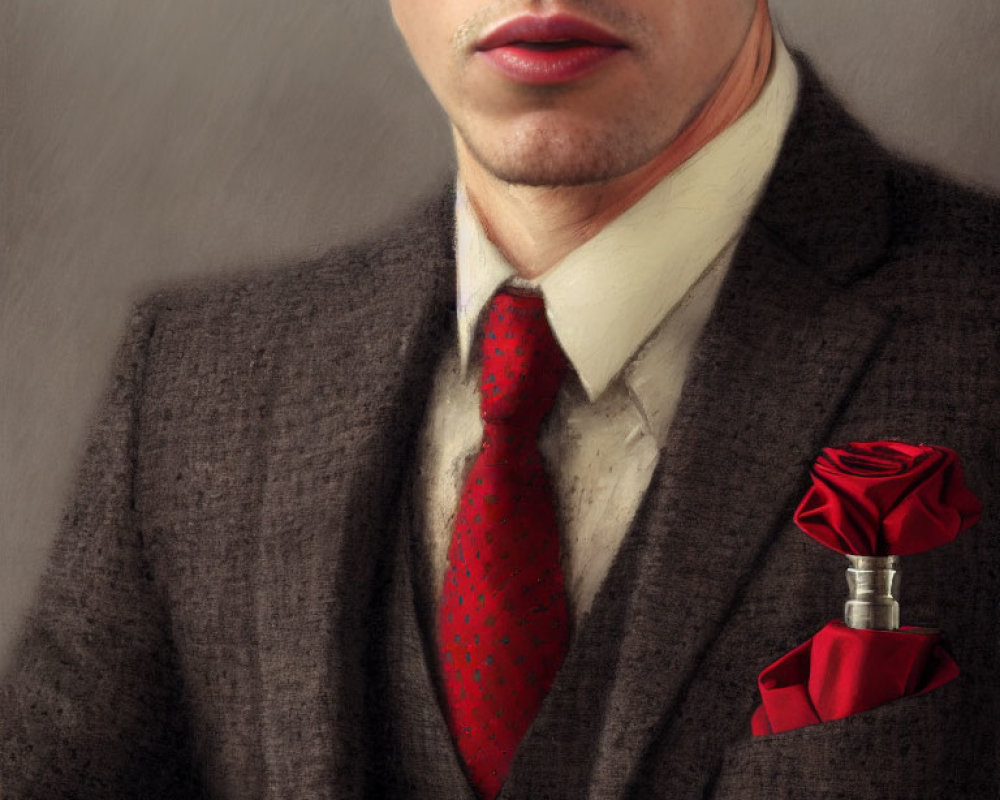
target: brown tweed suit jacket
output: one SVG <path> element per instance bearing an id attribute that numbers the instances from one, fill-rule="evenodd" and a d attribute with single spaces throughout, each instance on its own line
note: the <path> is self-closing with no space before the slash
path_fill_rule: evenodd
<path id="1" fill-rule="evenodd" d="M 775 173 L 743 240 L 694 359 L 674 425 L 644 504 L 539 716 L 517 753 L 504 798 L 983 798 L 1000 796 L 997 599 L 1000 595 L 1000 305 L 998 204 L 889 157 L 852 122 L 806 69 L 802 97 Z M 284 272 L 154 296 L 135 315 L 38 603 L 0 697 L 0 795 L 7 800 L 34 798 L 472 798 L 443 724 L 429 650 L 423 561 L 407 495 L 430 375 L 453 324 L 452 210 L 448 196 L 378 240 Z M 905 560 L 905 621 L 940 624 L 964 673 L 944 689 L 837 722 L 755 740 L 748 733 L 758 671 L 839 615 L 844 593 L 842 560 L 797 532 L 789 521 L 814 455 L 825 444 L 889 437 L 951 446 L 963 456 L 969 483 L 985 503 L 983 522 L 952 545 Z"/>

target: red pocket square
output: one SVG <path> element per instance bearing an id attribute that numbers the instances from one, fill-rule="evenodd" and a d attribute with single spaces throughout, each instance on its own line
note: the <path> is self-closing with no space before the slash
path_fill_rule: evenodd
<path id="1" fill-rule="evenodd" d="M 752 730 L 755 736 L 782 732 L 859 713 L 900 698 L 925 693 L 942 686 L 958 676 L 959 668 L 942 644 L 940 633 L 917 628 L 888 631 L 849 628 L 842 621 L 832 621 L 810 639 L 773 663 L 761 673 L 758 681 L 762 702 L 753 715 Z"/>

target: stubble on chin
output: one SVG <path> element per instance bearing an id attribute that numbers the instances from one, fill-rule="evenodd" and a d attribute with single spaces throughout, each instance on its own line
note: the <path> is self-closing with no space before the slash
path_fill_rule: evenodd
<path id="1" fill-rule="evenodd" d="M 494 142 L 481 144 L 461 126 L 455 125 L 456 136 L 460 138 L 461 149 L 491 176 L 507 184 L 540 187 L 579 186 L 604 183 L 624 175 L 639 167 L 655 155 L 658 146 L 642 143 L 637 135 L 624 131 L 597 133 L 537 127 L 514 131 Z"/>

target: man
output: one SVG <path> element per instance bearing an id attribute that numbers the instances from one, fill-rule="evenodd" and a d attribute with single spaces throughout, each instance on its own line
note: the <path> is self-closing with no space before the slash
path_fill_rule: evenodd
<path id="1" fill-rule="evenodd" d="M 0 702 L 0 793 L 5 797 L 491 797 L 528 798 L 985 797 L 997 795 L 997 659 L 998 351 L 998 205 L 893 159 L 869 140 L 773 34 L 764 4 L 746 0 L 393 0 L 396 23 L 455 128 L 459 187 L 382 238 L 280 274 L 153 297 L 137 311 L 37 608 Z M 807 539 L 789 522 L 816 452 L 828 443 L 884 437 L 952 446 L 986 509 L 979 527 L 950 546 L 907 561 L 907 618 L 941 625 L 963 675 L 943 688 L 846 719 L 760 739 L 750 737 L 758 672 L 839 613 L 842 560 Z M 473 583 L 508 575 L 485 600 Z M 498 648 L 521 636 L 512 659 Z"/>

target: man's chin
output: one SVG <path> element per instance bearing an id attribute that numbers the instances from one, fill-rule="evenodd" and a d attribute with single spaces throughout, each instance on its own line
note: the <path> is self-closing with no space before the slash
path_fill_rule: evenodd
<path id="1" fill-rule="evenodd" d="M 534 187 L 568 187 L 601 184 L 625 174 L 630 170 L 621 165 L 608 163 L 600 160 L 587 159 L 559 160 L 526 158 L 522 159 L 483 161 L 477 159 L 478 163 L 495 178 L 510 185 Z"/>
<path id="2" fill-rule="evenodd" d="M 627 174 L 642 164 L 645 159 L 629 151 L 633 149 L 607 143 L 600 145 L 592 141 L 564 142 L 543 141 L 536 144 L 520 142 L 515 146 L 505 146 L 498 153 L 485 151 L 472 145 L 465 138 L 463 144 L 467 154 L 476 165 L 494 178 L 510 185 L 536 187 L 568 187 L 601 184 Z"/>

